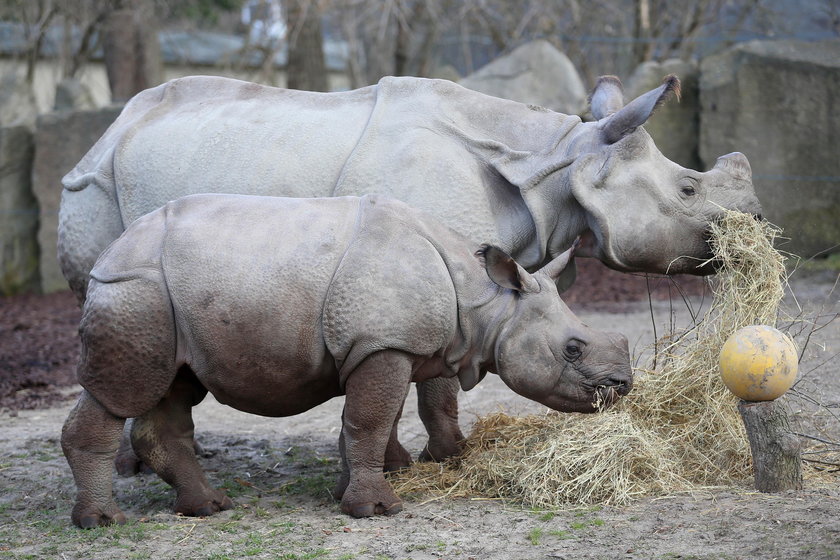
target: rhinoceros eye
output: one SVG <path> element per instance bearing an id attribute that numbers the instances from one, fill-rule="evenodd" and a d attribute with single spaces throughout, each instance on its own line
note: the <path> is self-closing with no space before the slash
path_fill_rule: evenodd
<path id="1" fill-rule="evenodd" d="M 565 345 L 564 352 L 565 356 L 568 361 L 573 361 L 580 357 L 582 353 L 583 347 L 583 343 L 577 340 L 572 340 Z"/>
<path id="2" fill-rule="evenodd" d="M 697 193 L 697 188 L 696 181 L 690 177 L 686 177 L 680 181 L 679 186 L 680 191 L 683 196 L 687 198 L 694 197 Z"/>

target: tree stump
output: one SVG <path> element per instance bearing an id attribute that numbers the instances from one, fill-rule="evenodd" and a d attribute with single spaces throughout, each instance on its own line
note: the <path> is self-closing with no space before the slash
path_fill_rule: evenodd
<path id="1" fill-rule="evenodd" d="M 755 485 L 756 489 L 762 492 L 775 492 L 802 488 L 801 447 L 799 440 L 790 430 L 788 418 L 785 408 L 776 401 L 751 402 L 740 400 L 738 408 L 745 425 L 753 458 Z"/>

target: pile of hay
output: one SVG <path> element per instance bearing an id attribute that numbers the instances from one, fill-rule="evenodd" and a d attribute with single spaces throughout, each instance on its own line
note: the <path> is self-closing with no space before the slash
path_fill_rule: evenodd
<path id="1" fill-rule="evenodd" d="M 626 504 L 636 498 L 704 486 L 727 484 L 750 476 L 751 460 L 748 441 L 736 407 L 737 400 L 725 387 L 719 377 L 718 353 L 726 338 L 738 328 L 752 324 L 775 325 L 779 305 L 784 293 L 785 274 L 784 259 L 772 246 L 779 230 L 746 214 L 731 211 L 712 229 L 715 258 L 722 266 L 713 283 L 713 300 L 707 315 L 691 330 L 659 341 L 660 350 L 647 368 L 637 369 L 636 388 L 613 409 L 596 415 L 550 414 L 520 418 L 497 414 L 479 419 L 467 440 L 464 456 L 443 464 L 417 464 L 391 478 L 398 493 L 431 493 L 437 495 L 506 498 L 530 507 L 555 507 L 566 504 Z"/>

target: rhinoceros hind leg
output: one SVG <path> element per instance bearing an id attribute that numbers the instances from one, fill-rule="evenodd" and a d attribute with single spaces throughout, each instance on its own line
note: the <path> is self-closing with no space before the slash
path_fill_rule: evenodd
<path id="1" fill-rule="evenodd" d="M 114 463 L 117 473 L 123 477 L 131 477 L 139 473 L 148 474 L 153 474 L 154 470 L 148 465 L 139 459 L 135 453 L 131 444 L 131 439 L 130 434 L 133 424 L 133 419 L 129 419 L 126 425 Z"/>
<path id="2" fill-rule="evenodd" d="M 82 391 L 80 398 L 70 413 L 62 429 L 61 443 L 64 454 L 71 468 L 78 490 L 76 501 L 72 511 L 71 518 L 74 524 L 82 528 L 92 528 L 116 523 L 121 524 L 126 523 L 126 517 L 113 500 L 112 485 L 112 462 L 117 449 L 125 420 L 110 413 L 93 397 L 86 391 Z"/>
<path id="3" fill-rule="evenodd" d="M 460 429 L 458 421 L 458 395 L 460 388 L 457 378 L 434 378 L 417 384 L 419 414 L 429 436 L 429 440 L 418 459 L 422 461 L 442 461 L 450 457 L 460 455 L 462 449 L 464 437 Z"/>
<path id="4" fill-rule="evenodd" d="M 346 487 L 342 493 L 341 510 L 355 517 L 363 517 L 379 514 L 392 515 L 402 510 L 402 503 L 383 476 L 385 452 L 409 388 L 411 373 L 411 360 L 407 355 L 394 351 L 382 351 L 370 356 L 349 375 L 346 384 L 346 402 L 343 415 L 341 452 L 348 470 Z M 337 490 L 343 485 L 340 478 Z"/>
<path id="5" fill-rule="evenodd" d="M 196 458 L 194 442 L 194 426 L 191 414 L 192 407 L 203 399 L 207 392 L 188 368 L 181 368 L 170 390 L 154 409 L 143 415 L 134 419 L 131 435 L 132 445 L 139 458 L 148 465 L 165 481 L 176 489 L 177 496 L 174 508 L 176 513 L 193 516 L 207 516 L 233 507 L 233 503 L 222 491 L 213 489 L 209 484 Z"/>
<path id="6" fill-rule="evenodd" d="M 402 414 L 402 406 L 393 424 L 386 448 L 385 453 L 383 471 L 390 472 L 409 467 L 412 462 L 411 456 L 398 440 L 398 424 Z"/>

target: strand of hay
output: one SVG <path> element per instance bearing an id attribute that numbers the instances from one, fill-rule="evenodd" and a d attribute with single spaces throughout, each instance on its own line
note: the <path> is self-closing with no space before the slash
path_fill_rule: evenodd
<path id="1" fill-rule="evenodd" d="M 724 387 L 719 375 L 718 354 L 723 342 L 738 328 L 752 324 L 775 325 L 778 308 L 784 293 L 785 272 L 783 256 L 772 247 L 779 230 L 746 214 L 730 212 L 712 229 L 713 258 L 722 265 L 713 285 L 713 301 L 707 314 L 692 330 L 660 341 L 656 364 L 637 370 L 636 387 L 614 409 L 593 415 L 551 413 L 520 418 L 497 414 L 478 419 L 468 439 L 462 456 L 443 464 L 419 464 L 391 476 L 398 494 L 421 493 L 439 496 L 503 498 L 531 507 L 555 507 L 571 504 L 626 504 L 642 496 L 659 495 L 702 486 L 727 484 L 750 476 L 751 458 L 744 427 L 736 408 L 737 399 Z"/>

